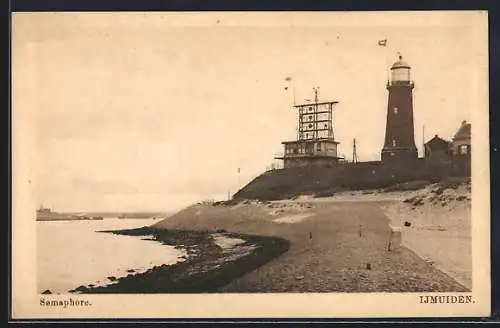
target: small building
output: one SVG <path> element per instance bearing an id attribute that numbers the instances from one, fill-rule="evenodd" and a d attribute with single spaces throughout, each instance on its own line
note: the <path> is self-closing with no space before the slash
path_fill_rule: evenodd
<path id="1" fill-rule="evenodd" d="M 451 142 L 441 138 L 437 134 L 430 140 L 424 144 L 425 156 L 426 160 L 427 159 L 445 158 L 450 155 L 450 148 Z"/>
<path id="2" fill-rule="evenodd" d="M 457 156 L 469 156 L 471 153 L 471 124 L 463 120 L 460 127 L 452 139 L 450 147 L 450 151 L 452 155 Z"/>
<path id="3" fill-rule="evenodd" d="M 285 148 L 284 156 L 279 159 L 284 159 L 284 168 L 303 166 L 329 166 L 337 163 L 339 159 L 337 155 L 337 146 L 338 142 L 328 139 L 320 139 L 318 140 L 306 140 L 286 141 L 282 142 Z"/>

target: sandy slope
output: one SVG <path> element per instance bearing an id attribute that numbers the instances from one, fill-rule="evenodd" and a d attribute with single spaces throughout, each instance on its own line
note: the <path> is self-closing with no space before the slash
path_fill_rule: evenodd
<path id="1" fill-rule="evenodd" d="M 444 188 L 436 184 L 431 185 L 426 188 L 412 193 L 406 197 L 407 201 L 384 207 L 385 212 L 391 220 L 391 226 L 402 226 L 402 241 L 403 245 L 413 250 L 420 256 L 467 287 L 472 289 L 472 283 L 471 206 L 469 184 L 464 183 L 452 188 Z M 405 221 L 410 223 L 410 226 L 404 226 Z"/>

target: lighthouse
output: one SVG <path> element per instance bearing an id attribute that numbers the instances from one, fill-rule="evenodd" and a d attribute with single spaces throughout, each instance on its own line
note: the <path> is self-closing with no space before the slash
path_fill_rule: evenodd
<path id="1" fill-rule="evenodd" d="M 418 153 L 414 138 L 413 100 L 412 95 L 414 83 L 411 79 L 411 68 L 409 64 L 404 61 L 401 55 L 399 55 L 398 61 L 394 63 L 390 69 L 391 73 L 389 82 L 387 80 L 388 100 L 387 115 L 385 136 L 385 140 L 381 155 L 382 162 L 395 162 L 404 163 L 418 159 Z"/>

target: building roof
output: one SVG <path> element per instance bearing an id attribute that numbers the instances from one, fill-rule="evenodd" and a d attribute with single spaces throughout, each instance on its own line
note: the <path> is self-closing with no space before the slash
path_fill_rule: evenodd
<path id="1" fill-rule="evenodd" d="M 282 144 L 302 144 L 319 142 L 326 143 L 331 143 L 338 144 L 340 143 L 331 138 L 319 138 L 317 139 L 305 139 L 289 141 L 283 141 Z"/>
<path id="2" fill-rule="evenodd" d="M 402 56 L 400 54 L 399 59 L 399 60 L 392 65 L 391 69 L 404 68 L 411 68 L 409 64 L 402 60 Z"/>
<path id="3" fill-rule="evenodd" d="M 471 137 L 471 124 L 466 122 L 465 119 L 456 133 L 453 138 L 453 140 L 457 140 L 470 139 Z"/>
<path id="4" fill-rule="evenodd" d="M 442 148 L 444 149 L 448 147 L 450 143 L 450 142 L 446 140 L 441 138 L 436 134 L 434 137 L 427 142 L 426 141 L 425 146 L 431 149 L 435 149 Z"/>

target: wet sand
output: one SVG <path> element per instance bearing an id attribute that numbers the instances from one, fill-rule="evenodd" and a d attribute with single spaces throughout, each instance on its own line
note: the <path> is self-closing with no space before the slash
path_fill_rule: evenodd
<path id="1" fill-rule="evenodd" d="M 104 232 L 121 235 L 152 236 L 156 241 L 181 248 L 187 250 L 188 256 L 184 261 L 169 265 L 156 266 L 143 273 L 131 273 L 125 277 L 118 278 L 110 277 L 114 282 L 105 286 L 81 286 L 70 292 L 77 293 L 205 293 L 214 292 L 234 279 L 254 269 L 285 252 L 289 246 L 288 241 L 278 238 L 253 236 L 240 234 L 199 232 L 178 230 L 174 231 L 166 230 L 158 230 L 149 226 L 136 229 L 108 231 Z"/>

